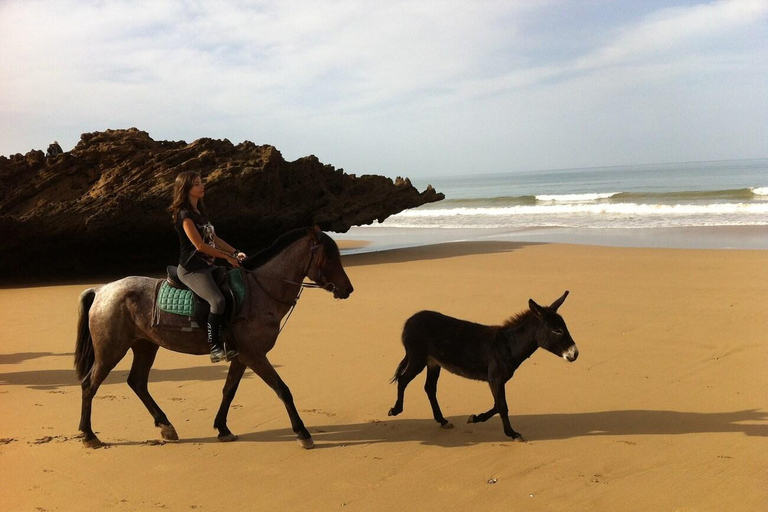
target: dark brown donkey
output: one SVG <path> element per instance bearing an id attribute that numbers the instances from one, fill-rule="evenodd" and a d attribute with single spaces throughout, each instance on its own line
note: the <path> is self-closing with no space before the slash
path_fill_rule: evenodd
<path id="1" fill-rule="evenodd" d="M 444 428 L 452 428 L 451 424 L 443 417 L 436 396 L 437 384 L 441 367 L 453 373 L 467 378 L 489 382 L 494 400 L 494 405 L 489 411 L 469 417 L 468 423 L 485 422 L 497 413 L 501 416 L 505 434 L 518 441 L 525 441 L 510 425 L 504 385 L 511 378 L 518 367 L 540 347 L 545 349 L 571 362 L 576 360 L 579 353 L 562 317 L 556 312 L 570 292 L 566 292 L 548 307 L 542 307 L 529 299 L 529 309 L 510 319 L 503 326 L 487 326 L 454 318 L 432 311 L 422 311 L 407 319 L 402 334 L 402 341 L 407 353 L 399 365 L 392 381 L 398 384 L 397 402 L 389 411 L 390 417 L 402 413 L 404 392 L 410 381 L 427 367 L 425 390 L 430 402 L 435 420 Z"/>
<path id="2" fill-rule="evenodd" d="M 233 324 L 230 329 L 239 349 L 239 357 L 232 361 L 223 390 L 223 397 L 214 425 L 221 441 L 232 441 L 237 438 L 227 427 L 227 413 L 245 370 L 248 366 L 267 383 L 284 403 L 299 444 L 305 448 L 313 448 L 313 442 L 298 413 L 287 385 L 283 382 L 268 359 L 267 354 L 276 343 L 281 321 L 295 303 L 306 276 L 341 300 L 348 297 L 354 290 L 342 266 L 337 245 L 327 234 L 309 229 L 301 229 L 285 233 L 272 246 L 242 263 L 248 292 L 240 316 L 246 319 Z M 159 329 L 152 326 L 153 311 L 158 280 L 146 277 L 128 277 L 99 287 L 86 290 L 80 297 L 80 312 L 75 359 L 77 374 L 82 383 L 82 406 L 80 426 L 86 447 L 98 447 L 103 445 L 91 428 L 91 409 L 93 399 L 100 385 L 130 348 L 134 355 L 128 383 L 145 405 L 166 440 L 178 440 L 178 435 L 167 417 L 150 395 L 147 388 L 149 373 L 159 347 L 179 352 L 207 356 L 209 352 L 204 331 L 183 332 Z"/>

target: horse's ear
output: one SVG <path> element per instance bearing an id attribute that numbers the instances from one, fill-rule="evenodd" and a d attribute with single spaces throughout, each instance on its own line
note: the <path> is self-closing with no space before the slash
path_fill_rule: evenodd
<path id="1" fill-rule="evenodd" d="M 529 306 L 530 310 L 534 312 L 537 316 L 542 317 L 544 316 L 544 312 L 542 307 L 537 304 L 533 299 L 529 299 Z"/>
<path id="2" fill-rule="evenodd" d="M 309 227 L 306 228 L 307 233 L 315 242 L 319 242 L 320 238 L 319 235 L 321 231 L 318 225 L 314 224 L 313 226 Z"/>
<path id="3" fill-rule="evenodd" d="M 552 311 L 557 311 L 557 310 L 562 304 L 570 292 L 566 290 L 562 296 L 556 300 L 550 305 L 550 309 L 554 310 Z"/>

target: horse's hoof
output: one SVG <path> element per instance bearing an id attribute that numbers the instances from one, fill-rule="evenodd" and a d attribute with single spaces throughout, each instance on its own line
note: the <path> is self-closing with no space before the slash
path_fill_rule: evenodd
<path id="1" fill-rule="evenodd" d="M 397 409 L 393 407 L 388 412 L 388 416 L 396 416 L 402 412 L 402 410 L 397 410 Z"/>
<path id="2" fill-rule="evenodd" d="M 516 436 L 512 436 L 512 439 L 514 442 L 525 443 L 526 441 L 523 437 L 522 435 L 518 434 Z"/>
<path id="3" fill-rule="evenodd" d="M 446 429 L 453 429 L 454 427 L 454 426 L 451 422 L 447 421 L 446 422 L 441 424 L 441 428 Z"/>
<path id="4" fill-rule="evenodd" d="M 312 438 L 310 437 L 311 438 L 304 439 L 298 438 L 297 441 L 299 445 L 303 448 L 308 450 L 313 448 L 314 446 L 314 442 Z"/>
<path id="5" fill-rule="evenodd" d="M 230 431 L 229 433 L 218 435 L 218 440 L 222 442 L 232 442 L 237 440 L 239 436 L 232 434 Z"/>
<path id="6" fill-rule="evenodd" d="M 161 436 L 164 440 L 169 441 L 178 441 L 179 439 L 178 435 L 175 429 L 172 425 L 161 425 Z"/>
<path id="7" fill-rule="evenodd" d="M 468 417 L 467 421 L 468 425 L 470 423 L 476 423 L 476 416 L 477 415 L 473 414 Z"/>
<path id="8" fill-rule="evenodd" d="M 87 448 L 94 449 L 102 448 L 103 447 L 107 446 L 106 444 L 102 442 L 96 437 L 89 439 L 84 439 L 83 442 L 83 446 Z"/>

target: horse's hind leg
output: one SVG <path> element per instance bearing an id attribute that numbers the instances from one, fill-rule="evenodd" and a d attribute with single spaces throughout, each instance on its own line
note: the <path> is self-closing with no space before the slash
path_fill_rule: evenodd
<path id="1" fill-rule="evenodd" d="M 222 401 L 214 422 L 214 428 L 219 429 L 218 439 L 223 442 L 235 441 L 238 438 L 227 428 L 227 414 L 245 370 L 246 366 L 237 359 L 233 359 L 231 363 L 225 384 L 221 394 L 223 394 Z"/>
<path id="2" fill-rule="evenodd" d="M 96 360 L 88 373 L 81 382 L 82 394 L 81 418 L 79 426 L 79 430 L 84 434 L 83 441 L 84 446 L 91 448 L 98 448 L 104 446 L 92 430 L 91 419 L 92 401 L 99 387 L 119 360 L 110 363 L 106 363 L 96 358 Z"/>
<path id="3" fill-rule="evenodd" d="M 149 374 L 157 353 L 159 347 L 148 340 L 139 340 L 132 346 L 133 354 L 133 361 L 131 370 L 127 380 L 128 384 L 140 399 L 154 419 L 155 426 L 161 427 L 161 435 L 164 440 L 175 441 L 179 439 L 176 431 L 164 413 L 150 395 L 148 391 L 148 384 Z"/>
<path id="4" fill-rule="evenodd" d="M 411 381 L 423 370 L 427 363 L 425 357 L 417 357 L 408 352 L 398 368 L 398 371 L 395 377 L 398 385 L 396 404 L 388 411 L 388 416 L 395 416 L 401 413 L 403 409 L 404 393 L 406 388 Z"/>
<path id="5" fill-rule="evenodd" d="M 446 420 L 443 416 L 438 403 L 436 394 L 437 390 L 437 383 L 440 373 L 441 367 L 435 363 L 428 364 L 427 369 L 427 376 L 424 388 L 430 402 L 432 408 L 434 419 L 444 428 L 449 429 L 454 427 L 448 420 Z"/>

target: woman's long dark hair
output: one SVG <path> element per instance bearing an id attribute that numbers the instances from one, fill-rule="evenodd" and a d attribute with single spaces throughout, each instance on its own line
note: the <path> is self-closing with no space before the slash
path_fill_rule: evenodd
<path id="1" fill-rule="evenodd" d="M 191 210 L 191 206 L 189 202 L 189 192 L 193 185 L 196 178 L 201 178 L 200 172 L 192 171 L 183 171 L 177 175 L 174 184 L 172 205 L 169 208 L 174 224 L 177 220 L 179 211 L 183 209 Z M 197 209 L 207 218 L 207 214 L 202 199 L 198 201 Z"/>

